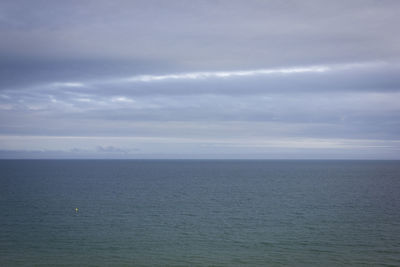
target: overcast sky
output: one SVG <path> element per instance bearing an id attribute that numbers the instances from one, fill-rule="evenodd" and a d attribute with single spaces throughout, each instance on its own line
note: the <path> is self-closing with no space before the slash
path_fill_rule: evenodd
<path id="1" fill-rule="evenodd" d="M 101 1 L 38 1 L 2 0 L 0 4 L 0 158 L 204 158 L 327 159 L 400 159 L 400 1 L 379 0 L 341 1 L 233 1 Z"/>

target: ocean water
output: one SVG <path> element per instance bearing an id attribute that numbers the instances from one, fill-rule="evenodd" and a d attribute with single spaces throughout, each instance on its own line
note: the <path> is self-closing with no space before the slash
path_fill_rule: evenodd
<path id="1" fill-rule="evenodd" d="M 1 160 L 0 165 L 0 266 L 400 266 L 400 161 L 286 161 L 158 160 Z"/>

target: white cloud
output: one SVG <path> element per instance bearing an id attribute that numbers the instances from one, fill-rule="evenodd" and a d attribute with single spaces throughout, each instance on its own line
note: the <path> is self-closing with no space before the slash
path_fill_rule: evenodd
<path id="1" fill-rule="evenodd" d="M 282 74 L 305 73 L 313 72 L 317 73 L 329 71 L 331 68 L 327 66 L 312 66 L 308 67 L 295 67 L 289 68 L 267 69 L 248 70 L 232 71 L 226 71 L 204 72 L 193 72 L 172 74 L 162 75 L 143 75 L 135 76 L 121 80 L 127 82 L 148 82 L 168 80 L 192 80 L 214 78 L 224 78 L 237 77 L 256 76 L 261 75 Z"/>
<path id="2" fill-rule="evenodd" d="M 79 102 L 85 102 L 90 103 L 88 102 L 93 102 L 93 100 L 89 98 L 76 98 L 75 100 Z"/>
<path id="3" fill-rule="evenodd" d="M 111 98 L 111 101 L 114 102 L 130 103 L 136 102 L 132 99 L 124 96 L 119 96 Z"/>
<path id="4" fill-rule="evenodd" d="M 71 88 L 78 87 L 85 87 L 85 84 L 80 82 L 57 82 L 50 84 L 54 87 L 73 87 Z"/>

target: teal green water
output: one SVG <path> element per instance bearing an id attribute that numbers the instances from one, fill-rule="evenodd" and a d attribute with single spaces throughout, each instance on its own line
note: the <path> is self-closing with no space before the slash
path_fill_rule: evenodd
<path id="1" fill-rule="evenodd" d="M 369 266 L 400 266 L 400 161 L 209 161 L 71 160 L 2 160 L 0 166 L 0 266 Z"/>

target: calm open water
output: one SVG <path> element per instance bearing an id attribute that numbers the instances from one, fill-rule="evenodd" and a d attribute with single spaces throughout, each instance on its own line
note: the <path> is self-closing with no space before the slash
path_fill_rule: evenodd
<path id="1" fill-rule="evenodd" d="M 190 161 L 168 160 L 163 161 L 117 160 L 1 160 L 0 165 L 0 266 L 218 266 L 400 266 L 400 161 Z"/>

